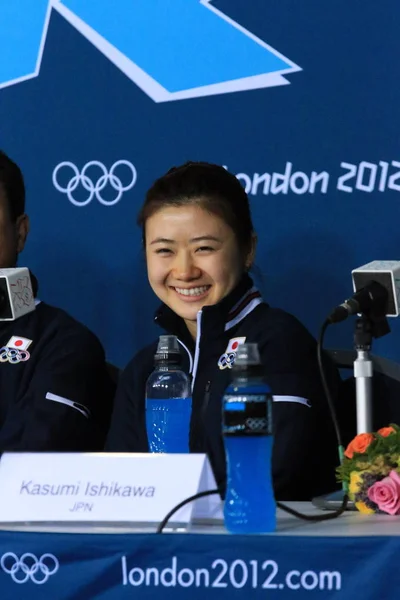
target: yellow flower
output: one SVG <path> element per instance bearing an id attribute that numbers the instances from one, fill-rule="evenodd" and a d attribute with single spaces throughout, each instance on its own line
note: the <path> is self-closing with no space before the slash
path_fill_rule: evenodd
<path id="1" fill-rule="evenodd" d="M 359 471 L 364 471 L 370 468 L 371 467 L 371 463 L 366 461 L 357 461 L 356 460 L 355 465 Z"/>
<path id="2" fill-rule="evenodd" d="M 369 468 L 367 472 L 373 474 L 380 475 L 384 475 L 384 476 L 388 475 L 392 468 L 391 466 L 383 464 L 384 465 L 372 465 L 370 469 Z"/>
<path id="3" fill-rule="evenodd" d="M 367 506 L 364 502 L 360 501 L 361 502 L 356 502 L 355 505 L 358 511 L 363 514 L 374 514 L 375 512 L 374 510 L 368 507 Z"/>
<path id="4" fill-rule="evenodd" d="M 355 495 L 359 490 L 359 489 L 363 482 L 362 478 L 361 473 L 360 473 L 356 471 L 352 471 L 350 474 L 349 495 L 350 500 L 354 500 Z"/>

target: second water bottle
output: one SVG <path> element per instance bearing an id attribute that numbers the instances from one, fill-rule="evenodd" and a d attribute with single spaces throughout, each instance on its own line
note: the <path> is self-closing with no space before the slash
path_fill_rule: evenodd
<path id="1" fill-rule="evenodd" d="M 227 462 L 227 487 L 224 510 L 226 528 L 233 533 L 266 533 L 276 530 L 276 508 L 273 489 L 271 468 L 273 440 L 272 431 L 272 392 L 264 378 L 264 369 L 261 362 L 257 344 L 246 343 L 239 346 L 232 372 L 232 381 L 226 390 L 223 400 L 223 432 Z"/>

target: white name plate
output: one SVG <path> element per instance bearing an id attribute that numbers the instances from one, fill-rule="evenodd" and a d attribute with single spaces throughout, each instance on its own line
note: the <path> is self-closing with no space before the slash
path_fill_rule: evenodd
<path id="1" fill-rule="evenodd" d="M 4 523 L 39 522 L 74 522 L 81 521 L 152 524 L 161 522 L 168 512 L 186 498 L 202 491 L 217 488 L 207 456 L 202 454 L 69 453 L 4 453 L 0 459 L 0 521 Z M 202 498 L 183 507 L 171 518 L 171 523 L 188 523 L 195 518 L 220 517 L 220 498 L 218 494 Z"/>

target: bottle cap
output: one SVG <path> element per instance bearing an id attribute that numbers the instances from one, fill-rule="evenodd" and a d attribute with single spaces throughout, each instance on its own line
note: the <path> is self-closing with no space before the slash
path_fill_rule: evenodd
<path id="1" fill-rule="evenodd" d="M 157 354 L 180 354 L 180 350 L 178 341 L 176 336 L 172 335 L 160 335 L 159 338 L 157 350 Z"/>
<path id="2" fill-rule="evenodd" d="M 155 356 L 155 363 L 167 363 L 173 365 L 177 365 L 181 363 L 181 358 L 182 358 L 178 341 L 177 337 L 173 335 L 160 335 L 159 338 L 157 350 Z"/>
<path id="3" fill-rule="evenodd" d="M 240 344 L 236 352 L 236 358 L 233 367 L 241 369 L 243 367 L 259 365 L 261 364 L 260 356 L 257 343 L 244 343 Z"/>

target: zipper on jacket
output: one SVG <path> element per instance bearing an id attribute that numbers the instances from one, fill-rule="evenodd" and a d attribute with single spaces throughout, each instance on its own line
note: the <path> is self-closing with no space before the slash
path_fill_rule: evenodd
<path id="1" fill-rule="evenodd" d="M 209 380 L 206 385 L 205 388 L 204 397 L 202 407 L 202 416 L 205 421 L 207 409 L 209 404 L 210 398 L 211 381 Z"/>

